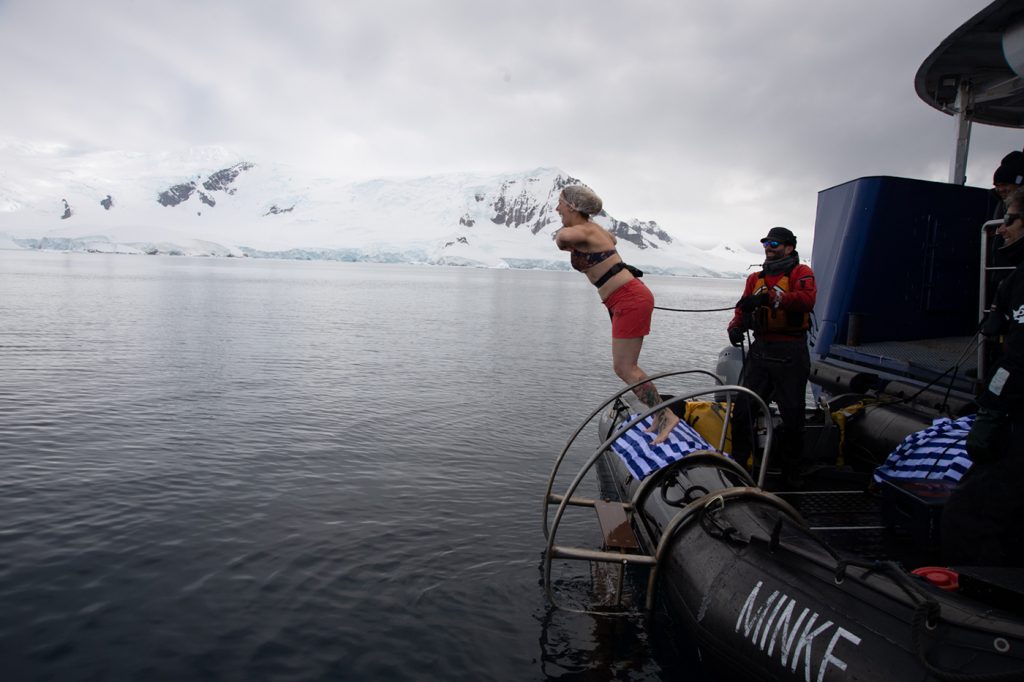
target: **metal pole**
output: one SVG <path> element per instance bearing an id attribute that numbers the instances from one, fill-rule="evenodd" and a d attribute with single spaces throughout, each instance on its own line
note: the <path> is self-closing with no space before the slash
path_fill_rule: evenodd
<path id="1" fill-rule="evenodd" d="M 1012 267 L 992 266 L 988 264 L 988 256 L 990 237 L 989 230 L 996 228 L 1002 224 L 1002 219 L 986 221 L 983 225 L 981 231 L 980 273 L 979 289 L 978 324 L 980 325 L 988 311 L 988 278 L 990 273 L 999 271 L 1006 272 L 1012 270 Z M 986 342 L 983 336 L 977 347 L 977 381 L 984 381 L 987 376 L 986 349 Z"/>
<path id="2" fill-rule="evenodd" d="M 978 323 L 979 326 L 987 311 L 987 287 L 988 271 L 987 267 L 988 237 L 988 232 L 984 224 L 981 230 L 980 275 L 979 290 Z M 978 382 L 985 381 L 985 359 L 986 343 L 982 336 L 977 347 L 976 378 Z"/>
<path id="3" fill-rule="evenodd" d="M 950 164 L 948 183 L 962 185 L 966 184 L 966 166 L 970 142 L 973 107 L 973 100 L 970 81 L 961 80 L 958 85 L 958 91 L 954 106 L 956 110 L 954 118 L 956 127 L 956 140 L 954 154 Z"/>

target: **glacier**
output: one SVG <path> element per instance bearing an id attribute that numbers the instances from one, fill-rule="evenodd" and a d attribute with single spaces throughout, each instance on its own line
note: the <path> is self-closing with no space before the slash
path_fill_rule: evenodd
<path id="1" fill-rule="evenodd" d="M 495 268 L 568 270 L 568 256 L 555 248 L 552 235 L 561 226 L 555 208 L 561 187 L 582 182 L 557 167 L 494 174 L 464 173 L 351 181 L 308 175 L 288 165 L 250 160 L 221 147 L 195 148 L 179 154 L 147 154 L 120 152 L 84 152 L 55 145 L 29 144 L 0 140 L 0 250 L 13 248 L 107 253 L 357 261 Z M 708 249 L 690 245 L 651 220 L 622 220 L 604 212 L 593 218 L 617 236 L 624 260 L 653 274 L 723 277 L 742 276 L 763 254 L 726 243 Z"/>

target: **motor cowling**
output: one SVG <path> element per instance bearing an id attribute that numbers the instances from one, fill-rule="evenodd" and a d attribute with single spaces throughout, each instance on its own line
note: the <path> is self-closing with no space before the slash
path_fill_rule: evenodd
<path id="1" fill-rule="evenodd" d="M 738 385 L 743 367 L 743 356 L 742 349 L 734 346 L 726 346 L 719 352 L 716 368 L 716 373 L 725 385 Z M 714 400 L 721 402 L 726 400 L 725 394 L 715 394 Z"/>

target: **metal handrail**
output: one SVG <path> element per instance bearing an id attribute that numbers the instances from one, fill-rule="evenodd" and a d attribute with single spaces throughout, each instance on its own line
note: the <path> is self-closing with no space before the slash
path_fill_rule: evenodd
<path id="1" fill-rule="evenodd" d="M 652 608 L 659 568 L 678 529 L 685 523 L 695 517 L 697 513 L 717 503 L 724 507 L 725 501 L 745 497 L 752 497 L 776 507 L 788 515 L 799 525 L 806 528 L 806 525 L 800 515 L 791 505 L 775 495 L 753 487 L 734 487 L 724 489 L 712 494 L 706 495 L 690 503 L 674 516 L 662 532 L 655 554 L 655 561 L 649 574 L 645 607 L 649 612 Z"/>
<path id="2" fill-rule="evenodd" d="M 648 416 L 686 398 L 681 396 L 665 400 L 632 419 L 617 432 L 615 432 L 599 446 L 578 472 L 561 498 L 549 532 L 547 524 L 547 509 L 552 503 L 550 487 L 558 467 L 564 457 L 565 450 L 560 456 L 549 482 L 549 490 L 546 496 L 544 510 L 544 525 L 547 541 L 545 553 L 543 582 L 548 601 L 557 608 L 564 608 L 557 601 L 551 588 L 551 565 L 555 556 L 554 543 L 561 520 L 569 501 L 592 467 L 603 454 L 606 448 L 623 434 Z M 569 555 L 566 550 L 571 548 L 559 547 L 559 558 L 583 558 Z M 630 555 L 615 554 L 614 561 L 629 561 L 623 558 Z M 615 612 L 583 611 L 583 613 L 610 615 Z M 582 427 L 570 440 L 566 450 L 578 434 Z M 584 424 L 584 426 L 598 413 L 594 412 Z M 611 561 L 612 559 L 597 559 L 593 558 L 589 560 Z M 602 408 L 610 404 L 611 400 L 605 403 Z M 613 553 L 607 553 L 610 557 Z M 573 609 L 565 610 L 578 611 Z"/>
<path id="3" fill-rule="evenodd" d="M 588 506 L 589 500 L 574 497 L 574 493 L 594 465 L 610 446 L 624 434 L 649 416 L 676 403 L 713 392 L 745 393 L 753 397 L 761 410 L 766 416 L 766 437 L 761 459 L 761 467 L 758 485 L 763 486 L 768 466 L 769 453 L 773 436 L 773 425 L 767 405 L 756 393 L 742 386 L 720 384 L 716 387 L 702 389 L 665 400 L 641 413 L 610 434 L 598 447 L 577 473 L 564 494 L 555 496 L 551 491 L 556 474 L 570 446 L 595 415 L 633 387 L 628 387 L 604 403 L 588 417 L 572 436 L 557 459 L 548 483 L 545 499 L 543 525 L 547 542 L 545 554 L 543 583 L 548 601 L 557 608 L 565 608 L 558 604 L 551 587 L 551 566 L 554 558 L 578 559 L 594 561 L 651 564 L 651 555 L 629 555 L 557 546 L 554 543 L 558 528 L 568 505 Z M 702 370 L 689 370 L 658 375 L 647 379 L 661 378 L 665 376 L 696 373 L 711 374 Z M 549 532 L 547 518 L 548 507 L 556 502 L 558 506 Z M 601 615 L 615 615 L 616 611 L 605 611 L 566 609 L 571 611 Z M 728 428 L 730 415 L 726 414 L 723 431 Z M 641 485 L 637 492 L 651 489 Z M 630 510 L 635 510 L 635 506 L 631 503 Z M 746 487 L 742 490 L 758 490 Z M 719 382 L 718 376 L 712 375 Z"/>
<path id="4" fill-rule="evenodd" d="M 699 451 L 690 454 L 652 473 L 639 484 L 631 499 L 630 506 L 635 509 L 640 509 L 650 492 L 667 476 L 672 473 L 701 464 L 711 463 L 717 467 L 729 469 L 739 476 L 741 480 L 749 486 L 755 486 L 754 481 L 748 472 L 734 460 L 726 457 L 716 452 L 706 451 Z"/>
<path id="5" fill-rule="evenodd" d="M 979 301 L 977 323 L 981 322 L 988 310 L 987 300 L 988 296 L 988 273 L 996 271 L 1013 270 L 1013 266 L 988 266 L 989 228 L 997 227 L 1004 222 L 1000 219 L 986 221 L 981 228 L 981 241 L 979 279 Z M 977 351 L 977 380 L 983 380 L 987 374 L 987 368 L 985 364 L 985 344 L 980 342 Z"/>
<path id="6" fill-rule="evenodd" d="M 543 528 L 545 540 L 549 536 L 548 523 L 548 508 L 551 503 L 551 498 L 554 481 L 560 467 L 570 448 L 580 434 L 593 419 L 597 415 L 614 402 L 635 388 L 647 382 L 667 377 L 691 374 L 703 374 L 709 376 L 721 386 L 721 378 L 716 374 L 703 370 L 677 370 L 653 375 L 627 386 L 594 409 L 578 427 L 570 437 L 557 458 L 548 479 L 544 500 L 543 519 Z"/>

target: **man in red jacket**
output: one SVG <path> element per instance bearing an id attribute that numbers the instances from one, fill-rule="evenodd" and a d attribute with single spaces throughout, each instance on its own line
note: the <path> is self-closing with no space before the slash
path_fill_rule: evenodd
<path id="1" fill-rule="evenodd" d="M 796 236 L 786 227 L 773 227 L 761 241 L 766 256 L 761 271 L 753 273 L 747 278 L 742 298 L 737 303 L 735 313 L 728 327 L 729 340 L 735 346 L 742 346 L 748 331 L 753 331 L 754 340 L 746 357 L 741 384 L 767 401 L 775 399 L 784 427 L 773 450 L 780 455 L 785 487 L 799 487 L 802 482 L 805 397 L 810 365 L 806 334 L 809 327 L 809 316 L 815 304 L 816 288 L 813 272 L 809 266 L 800 263 L 796 247 Z M 752 448 L 751 401 L 740 395 L 735 402 L 733 421 L 733 457 L 741 463 L 746 462 Z"/>

